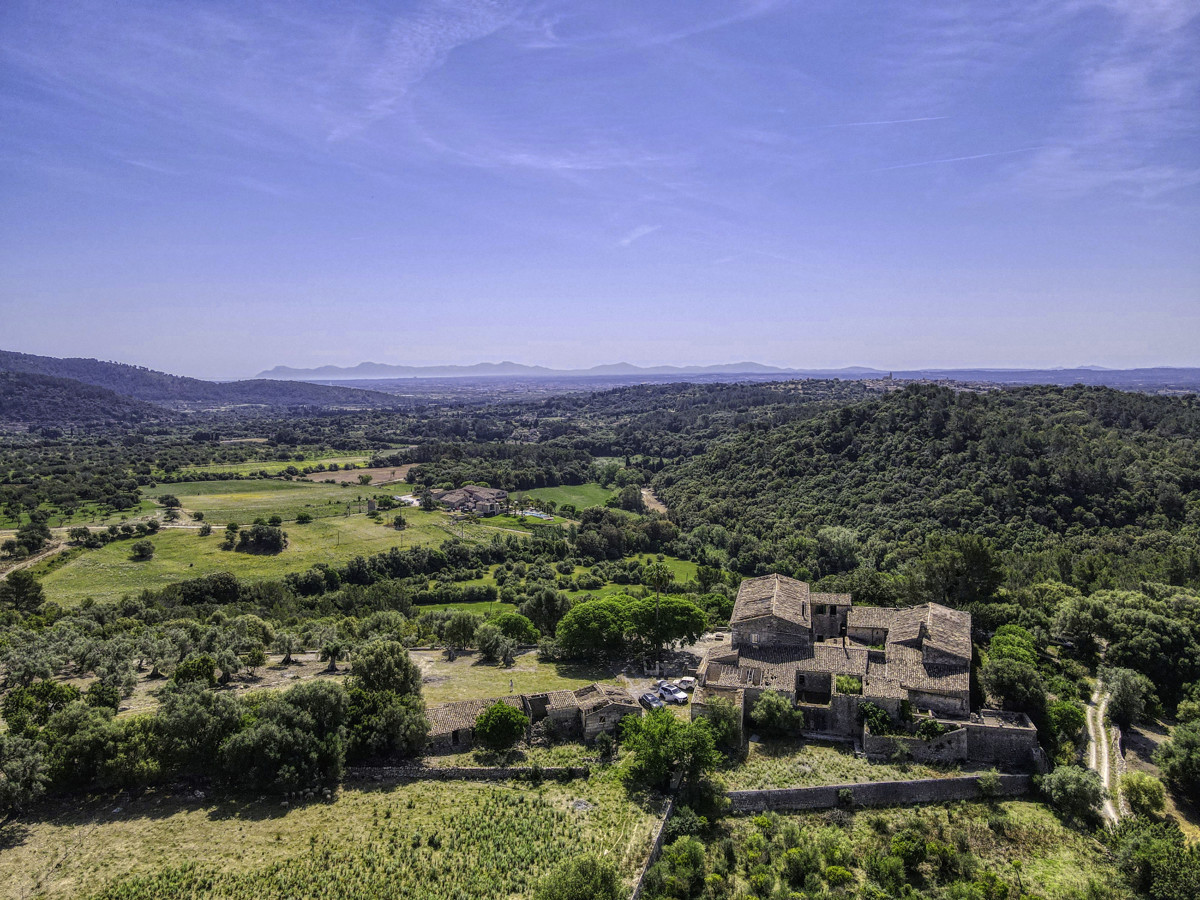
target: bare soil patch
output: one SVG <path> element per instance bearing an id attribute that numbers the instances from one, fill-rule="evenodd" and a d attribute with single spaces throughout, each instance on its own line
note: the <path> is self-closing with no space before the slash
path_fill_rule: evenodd
<path id="1" fill-rule="evenodd" d="M 312 481 L 317 482 L 333 481 L 337 483 L 345 483 L 358 484 L 360 475 L 371 475 L 371 485 L 379 485 L 397 482 L 403 482 L 408 471 L 413 468 L 414 464 L 407 464 L 401 466 L 368 468 L 340 469 L 335 472 L 314 472 L 305 477 Z"/>
<path id="2" fill-rule="evenodd" d="M 647 509 L 665 514 L 668 510 L 666 506 L 657 498 L 652 489 L 643 487 L 641 490 L 642 499 Z"/>

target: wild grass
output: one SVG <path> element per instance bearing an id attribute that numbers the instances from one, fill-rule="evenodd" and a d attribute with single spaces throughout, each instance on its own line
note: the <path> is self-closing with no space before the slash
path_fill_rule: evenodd
<path id="1" fill-rule="evenodd" d="M 614 861 L 630 881 L 648 849 L 653 816 L 629 801 L 616 779 L 602 773 L 592 779 L 532 788 L 528 784 L 418 783 L 370 789 L 348 788 L 334 801 L 284 809 L 277 800 L 209 801 L 149 794 L 127 801 L 62 805 L 37 820 L 21 820 L 8 826 L 5 852 L 6 890 L 12 896 L 127 898 L 276 898 L 341 896 L 458 898 L 529 897 L 538 879 L 563 856 L 584 852 L 599 853 Z"/>
<path id="2" fill-rule="evenodd" d="M 722 773 L 722 778 L 730 789 L 745 790 L 926 778 L 946 777 L 961 774 L 957 767 L 934 767 L 916 763 L 896 764 L 870 761 L 856 757 L 849 745 L 818 742 L 798 742 L 787 739 L 750 744 L 745 762 Z"/>
<path id="3" fill-rule="evenodd" d="M 423 696 L 429 705 L 460 700 L 509 695 L 509 683 L 511 678 L 514 694 L 531 693 L 563 689 L 575 689 L 594 682 L 620 683 L 616 671 L 605 665 L 541 661 L 535 650 L 519 654 L 511 667 L 485 662 L 474 652 L 460 653 L 454 661 L 448 661 L 443 651 L 413 651 L 411 655 L 423 672 Z"/>

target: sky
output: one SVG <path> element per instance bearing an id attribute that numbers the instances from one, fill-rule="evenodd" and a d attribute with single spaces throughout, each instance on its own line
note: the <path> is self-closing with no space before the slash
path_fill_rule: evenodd
<path id="1" fill-rule="evenodd" d="M 243 377 L 275 365 L 442 364 L 505 360 L 567 368 L 621 361 L 644 365 L 752 361 L 804 369 L 864 365 L 880 368 L 1200 365 L 1200 7 L 1193 0 L 829 2 L 607 0 L 603 3 L 391 0 L 387 3 L 7 0 L 0 7 L 0 349 L 125 361 L 200 377 Z"/>

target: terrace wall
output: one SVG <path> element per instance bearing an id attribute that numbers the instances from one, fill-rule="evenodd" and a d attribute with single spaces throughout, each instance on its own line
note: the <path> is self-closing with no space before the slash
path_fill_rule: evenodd
<path id="1" fill-rule="evenodd" d="M 838 795 L 840 790 L 849 790 L 853 806 L 884 806 L 980 799 L 979 778 L 973 775 L 941 779 L 925 779 L 762 790 L 732 791 L 727 793 L 734 812 L 762 812 L 772 810 L 807 810 L 833 808 L 841 805 Z M 1033 784 L 1031 775 L 1000 775 L 999 796 L 1018 796 L 1031 792 Z"/>
<path id="2" fill-rule="evenodd" d="M 542 767 L 538 769 L 526 766 L 516 767 L 392 766 L 376 767 L 349 767 L 346 772 L 346 780 L 393 781 L 422 780 L 472 780 L 499 781 L 520 779 L 527 780 L 536 772 L 545 780 L 566 780 L 589 777 L 590 767 Z"/>

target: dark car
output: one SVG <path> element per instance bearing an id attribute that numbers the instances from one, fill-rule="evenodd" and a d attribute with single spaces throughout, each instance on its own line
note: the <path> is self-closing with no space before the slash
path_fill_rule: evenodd
<path id="1" fill-rule="evenodd" d="M 664 708 L 665 704 L 660 697 L 653 693 L 648 692 L 643 694 L 639 698 L 640 704 L 648 709 L 653 710 Z"/>

